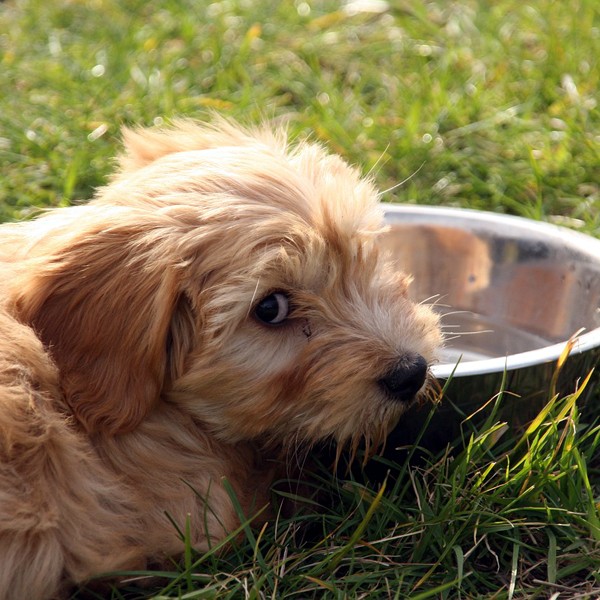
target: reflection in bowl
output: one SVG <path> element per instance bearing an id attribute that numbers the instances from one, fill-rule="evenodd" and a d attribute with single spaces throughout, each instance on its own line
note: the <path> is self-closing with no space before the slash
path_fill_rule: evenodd
<path id="1" fill-rule="evenodd" d="M 463 209 L 385 204 L 384 208 L 390 229 L 381 239 L 382 246 L 390 251 L 399 268 L 415 277 L 410 290 L 414 300 L 432 303 L 441 314 L 446 343 L 439 362 L 431 368 L 441 382 L 451 377 L 446 396 L 468 415 L 497 394 L 505 380 L 505 389 L 511 393 L 506 407 L 522 421 L 533 415 L 548 398 L 550 384 L 557 360 L 569 339 L 580 331 L 559 380 L 559 392 L 572 392 L 600 358 L 600 240 L 552 225 L 516 217 Z M 448 438 L 457 431 L 449 431 Z"/>

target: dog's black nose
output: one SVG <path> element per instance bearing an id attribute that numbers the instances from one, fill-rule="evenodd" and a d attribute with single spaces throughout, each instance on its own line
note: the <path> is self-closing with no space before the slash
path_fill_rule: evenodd
<path id="1" fill-rule="evenodd" d="M 378 380 L 379 386 L 393 399 L 402 402 L 407 402 L 411 401 L 422 387 L 426 379 L 428 367 L 427 361 L 420 355 L 415 353 L 411 353 L 405 355 L 395 364 L 391 370 Z"/>

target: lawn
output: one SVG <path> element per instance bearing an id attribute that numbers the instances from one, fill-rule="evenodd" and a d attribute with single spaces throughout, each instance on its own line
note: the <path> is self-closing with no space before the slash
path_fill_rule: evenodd
<path id="1" fill-rule="evenodd" d="M 262 119 L 287 119 L 292 136 L 310 135 L 374 176 L 387 201 L 477 208 L 555 222 L 600 237 L 600 6 L 596 0 L 503 0 L 323 2 L 232 0 L 210 3 L 199 0 L 6 0 L 0 3 L 0 220 L 27 217 L 38 208 L 85 201 L 110 173 L 122 124 L 162 124 L 177 115 L 205 118 L 212 109 L 250 124 Z M 577 394 L 555 395 L 549 380 L 539 417 L 526 429 L 503 428 L 501 418 L 502 396 L 457 452 L 427 453 L 412 464 L 380 465 L 379 473 L 390 467 L 392 475 L 371 481 L 358 472 L 335 481 L 324 468 L 318 483 L 331 501 L 321 512 L 273 522 L 261 532 L 249 530 L 229 554 L 198 555 L 191 547 L 183 562 L 144 589 L 135 583 L 100 597 L 113 598 L 573 598 L 600 597 L 600 426 L 593 405 L 600 395 L 589 382 L 587 406 Z"/>

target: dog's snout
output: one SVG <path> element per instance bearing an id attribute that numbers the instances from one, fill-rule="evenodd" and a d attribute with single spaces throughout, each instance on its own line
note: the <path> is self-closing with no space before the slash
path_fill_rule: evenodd
<path id="1" fill-rule="evenodd" d="M 411 401 L 422 387 L 426 379 L 428 367 L 427 361 L 420 354 L 407 354 L 400 360 L 381 378 L 378 381 L 379 386 L 393 399 L 402 402 L 407 402 Z"/>

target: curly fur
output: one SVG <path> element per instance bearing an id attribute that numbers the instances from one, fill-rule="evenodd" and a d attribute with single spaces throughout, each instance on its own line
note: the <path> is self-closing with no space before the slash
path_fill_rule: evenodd
<path id="1" fill-rule="evenodd" d="M 240 524 L 221 479 L 228 478 L 245 512 L 250 515 L 269 503 L 268 490 L 279 469 L 278 459 L 325 438 L 354 446 L 362 440 L 373 446 L 382 442 L 408 404 L 389 397 L 379 382 L 409 353 L 432 361 L 441 342 L 438 320 L 427 307 L 413 304 L 407 297 L 408 277 L 393 270 L 376 245 L 383 224 L 374 187 L 343 161 L 308 141 L 289 146 L 283 131 L 245 130 L 221 119 L 209 126 L 182 120 L 169 129 L 124 131 L 125 150 L 113 179 L 86 205 L 53 210 L 33 221 L 0 226 L 0 598 L 46 599 L 65 595 L 69 587 L 109 571 L 144 568 L 180 554 L 184 546 L 171 520 L 183 527 L 189 517 L 193 544 L 202 551 Z M 275 291 L 284 291 L 290 298 L 291 315 L 279 327 L 260 323 L 253 313 L 257 302 Z"/>

